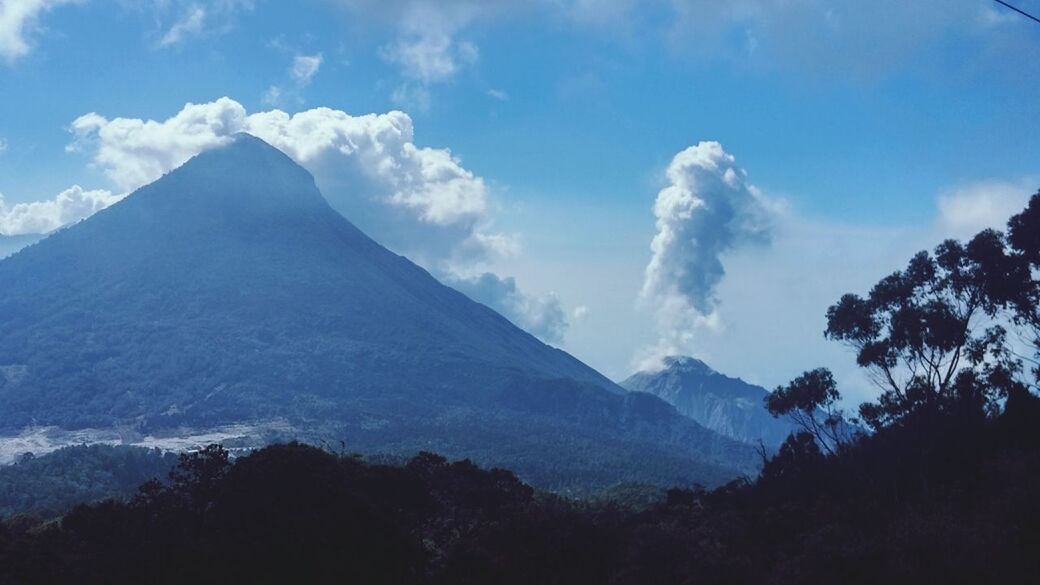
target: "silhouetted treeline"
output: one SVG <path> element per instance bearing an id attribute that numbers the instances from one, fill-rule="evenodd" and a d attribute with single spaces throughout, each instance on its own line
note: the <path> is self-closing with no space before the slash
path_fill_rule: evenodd
<path id="1" fill-rule="evenodd" d="M 885 430 L 862 440 L 841 457 L 824 457 L 808 435 L 788 443 L 756 482 L 738 482 L 714 491 L 674 489 L 658 504 L 632 506 L 611 502 L 585 503 L 536 492 L 505 470 L 481 470 L 467 462 L 449 463 L 436 455 L 422 454 L 403 466 L 375 465 L 298 444 L 272 446 L 232 462 L 217 446 L 183 458 L 168 484 L 148 483 L 133 500 L 77 507 L 58 522 L 40 526 L 7 524 L 0 527 L 0 583 L 181 583 L 558 584 L 739 583 L 1017 582 L 1040 573 L 1040 500 L 1040 407 L 1031 396 L 993 419 L 935 421 L 931 427 Z"/>

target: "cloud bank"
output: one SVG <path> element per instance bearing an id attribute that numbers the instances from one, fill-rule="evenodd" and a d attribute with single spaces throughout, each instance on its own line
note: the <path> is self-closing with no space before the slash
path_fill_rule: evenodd
<path id="1" fill-rule="evenodd" d="M 744 171 L 736 167 L 734 158 L 717 142 L 702 142 L 675 155 L 666 171 L 668 185 L 659 192 L 653 209 L 656 220 L 656 233 L 651 243 L 652 256 L 646 268 L 640 299 L 654 313 L 659 340 L 656 346 L 645 351 L 641 359 L 643 368 L 651 367 L 665 355 L 690 351 L 697 330 L 716 328 L 718 323 L 716 290 L 725 273 L 723 254 L 744 246 L 768 242 L 771 234 L 770 210 L 768 204 L 754 187 L 748 183 Z"/>
<path id="2" fill-rule="evenodd" d="M 109 119 L 92 112 L 77 118 L 70 127 L 76 138 L 69 149 L 90 152 L 92 160 L 120 188 L 128 192 L 154 180 L 205 149 L 225 144 L 236 132 L 249 132 L 276 146 L 314 174 L 320 187 L 333 205 L 383 243 L 433 269 L 444 270 L 454 265 L 509 252 L 513 245 L 508 236 L 491 230 L 491 205 L 485 180 L 466 169 L 449 150 L 416 146 L 411 118 L 401 111 L 355 116 L 328 108 L 316 108 L 291 115 L 278 109 L 249 114 L 241 104 L 227 97 L 206 104 L 188 104 L 177 114 L 163 121 L 128 118 Z"/>
<path id="3" fill-rule="evenodd" d="M 328 108 L 316 108 L 291 115 L 278 109 L 249 114 L 241 104 L 227 97 L 203 104 L 189 104 L 168 120 L 110 119 L 93 112 L 79 117 L 70 125 L 75 138 L 68 149 L 88 153 L 92 163 L 127 193 L 160 177 L 202 151 L 227 143 L 238 131 L 253 134 L 280 149 L 311 172 L 330 203 L 379 242 L 427 267 L 442 279 L 504 314 L 518 325 L 549 342 L 561 342 L 567 327 L 567 316 L 555 295 L 529 295 L 520 290 L 514 279 L 486 273 L 474 278 L 459 276 L 495 258 L 517 253 L 517 244 L 511 236 L 492 230 L 493 208 L 486 181 L 469 170 L 447 149 L 416 146 L 411 118 L 401 111 L 355 116 Z"/>
<path id="4" fill-rule="evenodd" d="M 22 203 L 9 206 L 5 204 L 3 196 L 0 194 L 0 235 L 8 235 L 41 234 L 50 232 L 63 226 L 83 219 L 121 199 L 122 195 L 116 195 L 106 190 L 86 190 L 76 185 L 61 192 L 52 200 Z"/>
<path id="5" fill-rule="evenodd" d="M 518 289 L 515 279 L 511 277 L 503 278 L 491 273 L 484 273 L 473 278 L 449 277 L 445 279 L 446 283 L 473 299 L 490 307 L 530 333 L 549 343 L 561 343 L 569 325 L 567 315 L 556 295 L 551 293 L 540 295 L 528 295 Z"/>

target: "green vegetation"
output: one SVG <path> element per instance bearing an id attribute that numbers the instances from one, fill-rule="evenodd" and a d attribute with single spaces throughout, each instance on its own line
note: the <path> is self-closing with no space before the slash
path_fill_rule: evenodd
<path id="1" fill-rule="evenodd" d="M 63 512 L 77 504 L 133 494 L 139 485 L 153 478 L 164 478 L 177 461 L 176 455 L 140 448 L 103 445 L 67 447 L 43 456 L 35 457 L 30 454 L 23 455 L 15 464 L 0 467 L 0 516 L 11 516 L 22 512 L 47 517 Z"/>

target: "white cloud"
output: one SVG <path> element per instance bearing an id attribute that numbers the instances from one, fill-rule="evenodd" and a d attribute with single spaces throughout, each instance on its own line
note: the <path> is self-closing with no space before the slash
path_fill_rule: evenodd
<path id="1" fill-rule="evenodd" d="M 718 329 L 721 320 L 716 311 L 717 288 L 724 275 L 723 254 L 751 243 L 768 242 L 771 230 L 771 215 L 768 205 L 754 187 L 747 182 L 744 171 L 735 166 L 735 159 L 716 142 L 702 142 L 677 154 L 666 169 L 668 185 L 659 192 L 654 207 L 657 231 L 651 243 L 652 258 L 646 268 L 640 300 L 654 311 L 659 340 L 656 345 L 643 351 L 638 358 L 644 367 L 668 354 L 690 351 L 697 331 Z"/>
<path id="2" fill-rule="evenodd" d="M 318 72 L 323 62 L 323 57 L 321 53 L 314 55 L 299 55 L 295 56 L 290 71 L 292 78 L 301 86 L 307 85 Z"/>
<path id="3" fill-rule="evenodd" d="M 508 101 L 510 97 L 508 93 L 502 90 L 496 89 L 490 89 L 485 93 L 490 97 L 496 100 L 501 101 Z"/>
<path id="4" fill-rule="evenodd" d="M 997 181 L 980 181 L 962 185 L 942 192 L 938 198 L 938 229 L 946 237 L 965 239 L 986 228 L 1005 229 L 1008 218 L 1024 208 L 1039 181 L 1029 179 L 1025 179 L 1019 182 Z"/>
<path id="5" fill-rule="evenodd" d="M 264 92 L 261 97 L 261 104 L 268 106 L 277 106 L 282 102 L 284 91 L 279 85 L 270 85 Z"/>
<path id="6" fill-rule="evenodd" d="M 361 19 L 383 23 L 393 31 L 395 38 L 380 49 L 380 55 L 386 61 L 397 66 L 405 81 L 393 90 L 392 99 L 396 104 L 413 105 L 423 110 L 428 109 L 430 101 L 430 85 L 446 81 L 454 77 L 462 70 L 478 61 L 480 50 L 474 43 L 459 38 L 461 32 L 473 23 L 512 9 L 513 2 L 481 2 L 469 0 L 340 0 L 340 3 Z"/>
<path id="7" fill-rule="evenodd" d="M 555 294 L 527 294 L 512 279 L 485 272 L 480 267 L 493 260 L 512 257 L 519 252 L 515 237 L 492 230 L 493 207 L 486 181 L 469 170 L 447 149 L 416 146 L 411 118 L 401 111 L 355 116 L 329 108 L 315 108 L 291 115 L 278 109 L 249 114 L 241 104 L 227 97 L 206 104 L 189 104 L 167 120 L 109 119 L 92 112 L 75 120 L 70 128 L 76 136 L 69 149 L 90 154 L 92 162 L 123 190 L 131 191 L 156 179 L 199 152 L 227 143 L 237 132 L 248 132 L 274 145 L 309 170 L 332 205 L 379 242 L 427 267 L 440 278 L 504 314 L 519 326 L 549 342 L 560 343 L 567 329 L 567 314 Z"/>
<path id="8" fill-rule="evenodd" d="M 7 206 L 0 194 L 0 234 L 5 235 L 39 234 L 50 232 L 60 227 L 83 219 L 121 199 L 122 195 L 117 195 L 105 190 L 86 190 L 76 185 L 58 194 L 53 200 L 22 203 Z"/>
<path id="9" fill-rule="evenodd" d="M 562 341 L 568 327 L 567 316 L 556 294 L 532 295 L 527 294 L 518 289 L 514 277 L 502 278 L 492 273 L 484 273 L 475 277 L 465 278 L 454 276 L 442 277 L 445 282 L 463 293 L 495 310 L 523 329 L 549 343 L 558 343 Z"/>
<path id="10" fill-rule="evenodd" d="M 62 4 L 68 4 L 79 0 L 1 0 L 0 5 L 0 57 L 10 63 L 28 54 L 31 50 L 30 42 L 27 37 L 37 28 L 40 15 Z"/>
<path id="11" fill-rule="evenodd" d="M 589 310 L 588 306 L 584 305 L 579 305 L 572 310 L 571 314 L 571 318 L 576 321 L 583 319 L 589 314 Z"/>
<path id="12" fill-rule="evenodd" d="M 191 38 L 211 34 L 220 34 L 227 31 L 232 27 L 234 19 L 239 13 L 252 10 L 254 6 L 253 0 L 212 0 L 207 3 L 195 1 L 186 2 L 178 0 L 172 2 L 164 1 L 157 4 L 160 19 L 164 20 L 165 12 L 173 12 L 178 13 L 174 21 L 161 36 L 157 44 L 161 48 L 172 46 L 186 41 Z"/>
<path id="13" fill-rule="evenodd" d="M 474 63 L 480 54 L 474 44 L 455 41 L 450 34 L 440 31 L 424 31 L 419 33 L 411 34 L 397 41 L 384 49 L 383 54 L 388 61 L 398 64 L 406 77 L 426 84 L 443 81 L 452 77 L 465 65 Z"/>
<path id="14" fill-rule="evenodd" d="M 8 143 L 7 140 L 2 137 L 0 137 L 0 154 L 2 154 L 7 151 L 8 147 Z"/>
<path id="15" fill-rule="evenodd" d="M 172 25 L 159 41 L 159 47 L 165 47 L 179 43 L 187 37 L 197 35 L 202 31 L 205 24 L 207 13 L 204 7 L 196 5 L 190 7 L 186 14 Z"/>
<path id="16" fill-rule="evenodd" d="M 420 147 L 413 142 L 412 119 L 402 111 L 356 116 L 328 108 L 316 108 L 293 115 L 277 110 L 249 114 L 240 103 L 226 97 L 206 104 L 187 104 L 179 113 L 164 121 L 118 118 L 109 120 L 95 113 L 85 114 L 71 124 L 76 137 L 69 149 L 91 152 L 93 163 L 104 171 L 120 188 L 129 191 L 154 180 L 202 150 L 226 143 L 237 132 L 250 132 L 282 150 L 314 174 L 319 185 L 332 204 L 379 241 L 433 269 L 443 270 L 509 252 L 515 245 L 509 236 L 491 231 L 491 206 L 486 181 L 465 168 L 448 149 Z"/>
<path id="17" fill-rule="evenodd" d="M 426 112 L 430 109 L 431 99 L 430 91 L 426 86 L 419 84 L 404 83 L 394 88 L 390 96 L 391 102 L 400 107 L 413 110 L 417 110 L 421 112 Z"/>
<path id="18" fill-rule="evenodd" d="M 324 60 L 323 53 L 307 55 L 296 53 L 288 69 L 287 73 L 293 82 L 291 86 L 276 84 L 270 85 L 261 96 L 261 103 L 266 106 L 273 107 L 283 107 L 290 104 L 299 106 L 305 103 L 303 92 L 320 70 Z M 288 51 L 288 47 L 279 47 Z"/>
<path id="19" fill-rule="evenodd" d="M 280 149 L 311 172 L 330 203 L 379 242 L 414 259 L 448 282 L 497 310 L 523 328 L 549 342 L 560 342 L 567 328 L 567 315 L 555 294 L 530 295 L 519 289 L 514 279 L 485 273 L 469 278 L 483 263 L 518 253 L 515 238 L 492 230 L 492 205 L 486 181 L 469 170 L 447 149 L 416 146 L 411 118 L 401 111 L 355 116 L 329 108 L 316 108 L 291 115 L 278 109 L 249 114 L 241 104 L 227 97 L 206 104 L 189 104 L 168 120 L 108 119 L 92 112 L 75 120 L 70 128 L 76 137 L 69 149 L 90 153 L 92 162 L 121 188 L 130 191 L 156 179 L 199 152 L 228 142 L 238 132 L 249 132 Z"/>
<path id="20" fill-rule="evenodd" d="M 195 154 L 207 148 L 227 143 L 231 135 L 244 129 L 246 111 L 240 104 L 226 97 L 208 104 L 188 104 L 175 116 L 162 122 L 129 118 L 107 119 L 95 113 L 86 114 L 73 121 L 71 130 L 77 138 L 69 148 L 75 150 L 93 149 L 93 162 L 99 167 L 123 190 L 131 191 L 158 178 L 164 173 L 182 164 Z"/>

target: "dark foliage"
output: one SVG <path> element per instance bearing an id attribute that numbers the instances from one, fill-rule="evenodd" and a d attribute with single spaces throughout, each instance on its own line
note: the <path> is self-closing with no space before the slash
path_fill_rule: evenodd
<path id="1" fill-rule="evenodd" d="M 1009 283 L 1028 282 L 1028 273 L 1008 250 L 1002 233 L 986 229 L 966 244 L 951 240 L 944 241 L 933 253 L 919 252 L 903 271 L 894 273 L 878 282 L 866 298 L 848 293 L 828 310 L 827 337 L 847 343 L 856 350 L 858 364 L 871 372 L 884 391 L 879 400 L 860 409 L 863 420 L 876 430 L 915 415 L 928 416 L 958 405 L 959 373 L 966 371 L 989 375 L 1016 369 L 1006 351 L 1004 328 L 999 323 L 985 329 L 976 325 L 981 321 L 997 318 L 1015 293 L 1008 290 Z M 1001 387 L 992 386 L 982 398 L 991 402 L 1003 397 Z"/>
<path id="2" fill-rule="evenodd" d="M 0 516 L 10 516 L 21 513 L 44 517 L 55 516 L 80 503 L 133 494 L 139 485 L 152 478 L 163 478 L 176 463 L 177 456 L 141 448 L 101 445 L 67 447 L 39 457 L 29 454 L 23 455 L 14 465 L 0 466 Z"/>
<path id="3" fill-rule="evenodd" d="M 833 454 L 838 449 L 853 440 L 856 430 L 847 422 L 842 410 L 836 406 L 840 399 L 836 383 L 830 371 L 824 368 L 819 368 L 805 373 L 786 386 L 778 387 L 765 398 L 766 409 L 775 417 L 788 416 L 800 429 L 800 434 L 805 433 L 815 440 L 819 446 Z M 787 447 L 789 443 L 784 443 L 783 447 Z"/>
<path id="4" fill-rule="evenodd" d="M 1031 363 L 1036 380 L 1040 380 L 1040 280 L 1035 277 L 1040 268 L 1040 191 L 1031 198 L 1026 209 L 1011 218 L 1008 225 L 1008 241 L 1014 257 L 1026 266 L 1014 275 L 1018 278 L 1009 280 L 1005 288 L 1006 299 L 1013 311 L 1013 321 L 1027 330 L 1026 337 L 1032 345 L 1033 353 L 1032 359 L 1026 359 Z"/>
<path id="5" fill-rule="evenodd" d="M 636 505 L 620 505 L 608 499 L 583 503 L 537 492 L 505 470 L 483 470 L 466 461 L 452 463 L 426 452 L 399 466 L 377 465 L 298 444 L 274 445 L 232 462 L 218 446 L 184 457 L 166 485 L 149 481 L 132 500 L 79 506 L 57 523 L 34 525 L 23 521 L 0 523 L 0 583 L 175 583 L 568 584 L 739 583 L 1018 582 L 1040 570 L 1034 547 L 1040 531 L 1040 403 L 1028 394 L 1016 397 L 1000 418 L 969 421 L 943 418 L 930 428 L 893 427 L 862 439 L 839 457 L 823 455 L 810 435 L 792 435 L 756 482 L 737 482 L 713 491 L 677 488 Z"/>

